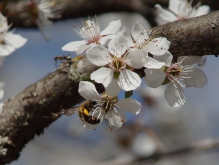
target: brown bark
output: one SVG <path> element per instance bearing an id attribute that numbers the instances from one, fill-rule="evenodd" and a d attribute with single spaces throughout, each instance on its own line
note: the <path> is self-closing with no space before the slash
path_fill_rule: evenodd
<path id="1" fill-rule="evenodd" d="M 0 165 L 11 162 L 19 157 L 19 153 L 24 146 L 29 141 L 34 138 L 35 135 L 39 135 L 43 133 L 43 129 L 49 126 L 52 122 L 59 117 L 53 114 L 59 112 L 63 108 L 68 108 L 81 102 L 83 99 L 78 93 L 78 85 L 80 81 L 89 78 L 89 73 L 93 71 L 96 67 L 87 62 L 86 59 L 79 62 L 84 61 L 90 71 L 84 70 L 81 73 L 78 68 L 74 68 L 76 63 L 69 62 L 64 63 L 54 72 L 49 74 L 45 77 L 34 84 L 28 87 L 22 92 L 7 101 L 0 116 Z M 1 139 L 6 139 L 7 142 L 1 143 Z M 6 148 L 6 155 L 3 154 L 3 152 Z M 101 85 L 100 87 L 97 89 L 101 89 Z"/>
<path id="2" fill-rule="evenodd" d="M 167 38 L 171 43 L 170 49 L 169 50 L 174 56 L 195 55 L 201 56 L 204 55 L 218 55 L 219 53 L 219 11 L 217 11 L 210 14 L 203 16 L 184 20 L 178 21 L 160 26 L 159 26 L 152 28 L 152 36 L 154 37 L 158 37 L 162 36 Z"/>
<path id="3" fill-rule="evenodd" d="M 44 128 L 45 128 L 54 121 L 58 117 L 53 117 L 52 113 L 55 113 L 59 111 L 63 108 L 69 108 L 81 102 L 83 99 L 78 93 L 78 85 L 80 81 L 89 78 L 89 74 L 97 68 L 87 62 L 84 57 L 80 62 L 85 62 L 85 64 L 80 65 L 82 68 L 75 67 L 77 62 L 68 61 L 64 63 L 55 71 L 27 88 L 22 92 L 7 101 L 0 117 L 0 165 L 11 162 L 19 157 L 19 153 L 28 141 L 34 138 L 34 136 L 42 133 Z M 219 37 L 219 29 L 218 25 L 219 11 L 200 17 L 172 23 L 165 25 L 152 28 L 152 36 L 155 37 L 166 36 L 171 42 L 170 50 L 175 56 L 188 55 L 194 55 L 215 54 L 219 53 L 218 47 Z M 83 66 L 87 66 L 84 71 Z"/>

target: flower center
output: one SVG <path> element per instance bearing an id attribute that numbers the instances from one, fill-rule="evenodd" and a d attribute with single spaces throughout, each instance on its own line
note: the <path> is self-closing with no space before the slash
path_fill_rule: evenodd
<path id="1" fill-rule="evenodd" d="M 73 25 L 73 27 L 77 34 L 85 40 L 87 41 L 87 44 L 95 43 L 99 44 L 100 37 L 101 39 L 100 32 L 99 23 L 97 18 L 95 18 L 95 20 L 94 18 L 92 22 L 91 20 L 82 21 L 82 24 L 78 26 L 78 29 L 76 29 Z"/>
<path id="2" fill-rule="evenodd" d="M 104 101 L 102 105 L 102 113 L 106 114 L 107 112 L 113 109 L 115 103 L 118 102 L 118 97 L 116 96 L 117 97 L 112 97 L 105 94 L 102 96 L 102 100 Z"/>

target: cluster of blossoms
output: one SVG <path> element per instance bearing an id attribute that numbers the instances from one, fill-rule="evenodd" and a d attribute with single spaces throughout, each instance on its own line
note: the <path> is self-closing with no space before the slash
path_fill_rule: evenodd
<path id="1" fill-rule="evenodd" d="M 173 60 L 173 55 L 168 51 L 171 43 L 164 37 L 153 38 L 151 35 L 151 30 L 144 29 L 138 21 L 132 28 L 131 35 L 127 34 L 126 29 L 122 25 L 120 20 L 110 22 L 110 24 L 101 33 L 98 20 L 96 17 L 94 19 L 90 19 L 82 22 L 78 29 L 74 28 L 77 34 L 84 39 L 81 41 L 74 41 L 69 43 L 62 47 L 62 50 L 67 51 L 74 51 L 78 54 L 85 53 L 89 61 L 99 68 L 90 75 L 90 79 L 103 85 L 105 89 L 105 93 L 100 97 L 93 84 L 89 82 L 82 81 L 79 86 L 79 93 L 87 100 L 93 101 L 97 104 L 90 115 L 99 120 L 108 119 L 110 127 L 115 126 L 117 130 L 125 120 L 125 115 L 115 109 L 119 109 L 138 114 L 141 108 L 141 104 L 134 99 L 128 98 L 119 101 L 117 96 L 121 89 L 127 92 L 137 89 L 141 84 L 141 77 L 134 71 L 137 69 L 144 69 L 146 74 L 145 81 L 149 87 L 156 88 L 162 85 L 169 84 L 166 89 L 164 96 L 171 107 L 179 107 L 185 103 L 185 97 L 182 87 L 202 87 L 207 83 L 207 79 L 204 73 L 199 69 L 192 65 L 201 61 L 202 57 L 191 56 L 179 57 L 176 63 Z M 89 129 L 94 128 L 99 124 L 93 124 L 83 121 L 85 127 Z M 197 8 L 186 13 L 193 16 Z M 182 14 L 184 10 L 178 7 Z M 180 1 L 180 3 L 184 3 L 184 1 Z M 185 6 L 184 9 L 189 10 Z M 105 106 L 107 103 L 107 109 Z"/>
<path id="2" fill-rule="evenodd" d="M 0 12 L 0 57 L 2 58 L 11 54 L 11 53 L 15 51 L 15 49 L 22 47 L 26 42 L 28 40 L 26 39 L 21 36 L 17 34 L 14 34 L 13 31 L 8 31 L 10 27 L 10 25 L 8 25 L 7 20 Z M 2 61 L 4 59 L 1 59 L 1 60 Z"/>
<path id="3" fill-rule="evenodd" d="M 13 31 L 8 31 L 10 27 L 8 24 L 6 17 L 3 16 L 1 12 L 0 13 L 0 66 L 1 66 L 4 60 L 5 56 L 7 56 L 14 52 L 17 49 L 23 46 L 27 41 L 27 39 L 22 37 L 22 36 L 18 34 L 14 34 Z M 6 83 L 0 82 L 0 99 L 2 99 L 4 95 L 4 91 L 3 89 Z M 0 114 L 1 114 L 3 109 L 4 103 L 1 103 L 0 101 Z"/>

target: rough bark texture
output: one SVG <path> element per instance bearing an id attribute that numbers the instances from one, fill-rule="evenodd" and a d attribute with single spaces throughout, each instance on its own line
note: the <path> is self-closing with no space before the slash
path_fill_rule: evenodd
<path id="1" fill-rule="evenodd" d="M 34 84 L 28 87 L 22 92 L 6 102 L 0 117 L 0 165 L 3 165 L 17 159 L 21 150 L 29 140 L 33 139 L 34 136 L 42 133 L 44 128 L 53 122 L 56 118 L 51 114 L 57 112 L 64 108 L 69 108 L 81 102 L 83 99 L 78 93 L 78 85 L 80 81 L 86 79 L 90 72 L 94 71 L 96 68 L 88 63 L 85 59 L 84 63 L 76 66 L 85 66 L 85 70 L 79 70 L 79 67 L 75 67 L 75 63 L 68 61 L 62 64 L 59 69 L 48 75 Z M 188 20 L 184 20 L 153 28 L 152 36 L 155 37 L 165 36 L 172 42 L 170 50 L 175 56 L 188 55 L 218 54 L 219 30 L 219 19 L 219 11 L 218 11 L 208 15 Z M 78 62 L 80 63 L 84 58 Z"/>
<path id="2" fill-rule="evenodd" d="M 188 19 L 175 22 L 152 28 L 152 36 L 154 37 L 158 37 L 162 36 L 167 38 L 171 43 L 170 49 L 169 50 L 174 56 L 195 55 L 201 56 L 204 55 L 218 55 L 219 53 L 219 11 L 217 11 L 210 14 L 204 16 Z"/>
<path id="3" fill-rule="evenodd" d="M 59 117 L 53 115 L 53 113 L 57 113 L 63 108 L 68 108 L 81 102 L 83 99 L 78 93 L 78 85 L 81 80 L 87 79 L 87 75 L 89 78 L 89 73 L 93 71 L 96 68 L 94 66 L 89 64 L 85 58 L 84 62 L 89 65 L 87 65 L 90 70 L 83 70 L 82 73 L 75 67 L 75 63 L 69 62 L 63 63 L 57 70 L 50 74 L 45 77 L 34 84 L 28 87 L 22 92 L 10 99 L 6 102 L 2 113 L 0 116 L 0 165 L 10 162 L 17 159 L 21 150 L 25 145 L 29 141 L 34 138 L 35 135 L 40 135 L 45 127 L 49 126 L 52 122 Z M 3 155 L 5 151 L 6 155 Z M 101 89 L 101 86 L 98 88 Z"/>

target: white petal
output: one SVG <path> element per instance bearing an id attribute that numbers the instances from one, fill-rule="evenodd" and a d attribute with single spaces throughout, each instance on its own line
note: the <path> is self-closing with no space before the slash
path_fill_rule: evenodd
<path id="1" fill-rule="evenodd" d="M 145 75 L 146 73 L 145 79 L 145 83 L 146 81 L 147 86 L 154 88 L 156 88 L 160 86 L 161 86 L 164 81 L 166 77 L 166 73 L 161 69 L 145 69 Z"/>
<path id="2" fill-rule="evenodd" d="M 125 53 L 128 48 L 128 41 L 124 36 L 123 34 L 119 33 L 118 34 L 114 36 L 114 38 L 110 41 L 108 45 L 108 49 L 110 52 L 112 54 L 119 57 Z"/>
<path id="3" fill-rule="evenodd" d="M 146 64 L 143 66 L 149 69 L 159 69 L 166 65 L 164 62 L 160 62 L 150 57 L 148 57 L 148 59 L 146 60 L 148 60 Z M 157 55 L 156 57 L 158 57 Z"/>
<path id="4" fill-rule="evenodd" d="M 149 38 L 148 34 L 150 33 L 150 30 L 146 31 L 148 30 L 145 30 L 139 22 L 135 23 L 136 24 L 132 27 L 131 34 L 131 35 L 135 41 L 138 41 L 139 37 L 147 39 Z"/>
<path id="5" fill-rule="evenodd" d="M 27 39 L 22 37 L 22 36 L 18 34 L 14 34 L 11 32 L 7 32 L 9 33 L 6 33 L 4 37 L 4 41 L 6 44 L 10 44 L 12 46 L 17 49 L 18 48 L 19 48 L 24 45 L 27 41 Z"/>
<path id="6" fill-rule="evenodd" d="M 126 116 L 121 112 L 117 112 L 116 110 L 113 110 L 109 111 L 106 115 L 106 117 L 108 120 L 110 127 L 113 126 L 117 127 L 116 128 L 116 129 L 121 127 L 123 123 L 126 119 Z"/>
<path id="7" fill-rule="evenodd" d="M 1 24 L 0 28 L 0 32 L 2 32 L 8 29 L 8 25 L 6 17 L 3 16 L 5 15 L 2 15 L 1 11 L 0 14 L 0 20 Z"/>
<path id="8" fill-rule="evenodd" d="M 62 50 L 65 51 L 76 51 L 81 45 L 85 45 L 86 43 L 86 41 L 84 40 L 80 41 L 74 41 L 67 44 L 62 47 Z"/>
<path id="9" fill-rule="evenodd" d="M 144 50 L 146 50 L 152 54 L 153 55 L 157 56 L 164 55 L 168 50 L 170 46 L 170 42 L 165 38 L 159 37 L 161 38 L 156 38 L 152 40 L 152 41 L 147 44 L 147 48 Z"/>
<path id="10" fill-rule="evenodd" d="M 91 83 L 86 81 L 81 81 L 79 84 L 79 91 L 78 89 L 79 94 L 87 100 L 96 100 L 94 99 L 100 100 L 100 97 L 98 92 L 97 91 L 95 86 L 93 86 L 95 85 Z"/>
<path id="11" fill-rule="evenodd" d="M 86 122 L 82 121 L 82 123 L 83 127 L 87 129 L 88 130 L 95 130 L 95 128 L 101 123 L 97 124 L 90 124 Z"/>
<path id="12" fill-rule="evenodd" d="M 78 46 L 80 47 L 76 50 L 74 51 L 78 54 L 81 54 L 82 53 L 92 46 L 94 45 L 92 44 L 88 44 L 90 45 L 84 45 Z"/>
<path id="13" fill-rule="evenodd" d="M 197 68 L 192 69 L 195 71 L 191 72 L 190 72 L 184 76 L 188 77 L 192 77 L 191 78 L 185 79 L 184 82 L 186 87 L 195 87 L 200 88 L 204 87 L 207 83 L 207 78 L 204 72 L 201 70 Z"/>
<path id="14" fill-rule="evenodd" d="M 104 68 L 100 68 L 94 72 L 90 75 L 91 80 L 93 80 L 98 83 L 101 83 L 105 86 L 103 87 L 108 87 L 108 85 L 112 82 L 113 76 L 113 71 L 111 69 L 103 67 Z"/>
<path id="15" fill-rule="evenodd" d="M 10 45 L 4 44 L 0 44 L 0 56 L 5 56 L 9 55 L 16 50 L 15 49 L 12 45 Z"/>
<path id="16" fill-rule="evenodd" d="M 197 63 L 201 63 L 201 62 L 203 58 L 204 57 L 196 56 L 180 56 L 179 58 L 178 56 L 177 62 L 181 62 L 182 60 L 182 64 L 185 65 L 192 65 Z"/>
<path id="17" fill-rule="evenodd" d="M 129 50 L 129 54 L 127 56 L 126 60 L 128 61 L 127 64 L 132 67 L 136 69 L 139 69 L 143 67 L 143 66 L 146 62 L 147 52 L 143 50 L 140 50 L 137 49 L 133 50 Z"/>
<path id="18" fill-rule="evenodd" d="M 195 17 L 198 16 L 204 15 L 209 13 L 210 11 L 210 7 L 206 5 L 202 5 L 204 6 L 200 6 L 197 10 L 196 15 L 195 13 Z"/>
<path id="19" fill-rule="evenodd" d="M 86 54 L 89 61 L 91 61 L 94 65 L 99 66 L 103 66 L 107 64 L 112 61 L 112 57 L 110 55 L 108 51 L 105 47 L 98 45 L 94 45 L 96 46 L 93 46 L 87 50 Z"/>
<path id="20" fill-rule="evenodd" d="M 120 29 L 121 25 L 121 20 L 116 20 L 118 21 L 111 21 L 107 27 L 99 34 L 101 35 L 105 35 L 114 34 Z"/>
<path id="21" fill-rule="evenodd" d="M 176 14 L 177 16 L 179 13 L 179 11 L 178 11 L 180 3 L 180 0 L 169 0 L 169 10 Z M 171 22 L 172 22 L 172 21 L 171 20 Z"/>
<path id="22" fill-rule="evenodd" d="M 121 110 L 132 113 L 137 115 L 140 111 L 142 107 L 141 103 L 131 98 L 126 98 L 124 99 L 123 99 L 117 102 L 116 104 Z"/>
<path id="23" fill-rule="evenodd" d="M 119 86 L 124 90 L 127 91 L 133 90 L 139 87 L 141 83 L 141 79 L 137 73 L 136 75 L 136 73 L 129 70 L 124 70 L 120 72 L 120 75 L 118 81 Z"/>
<path id="24" fill-rule="evenodd" d="M 113 38 L 115 35 L 114 34 L 112 35 L 108 35 L 103 37 L 99 39 L 100 44 L 103 45 L 109 40 Z"/>
<path id="25" fill-rule="evenodd" d="M 180 107 L 180 106 L 185 104 L 185 99 L 186 101 L 184 94 L 184 92 L 182 88 L 179 84 L 175 83 L 176 87 L 175 88 L 172 82 L 167 86 L 167 87 L 164 93 L 165 98 L 168 103 L 171 107 Z"/>
<path id="26" fill-rule="evenodd" d="M 177 17 L 172 13 L 167 10 L 163 9 L 160 5 L 156 4 L 155 6 L 157 10 L 157 15 L 160 19 L 165 21 L 168 22 L 172 22 L 177 20 Z"/>
<path id="27" fill-rule="evenodd" d="M 112 79 L 112 80 L 110 84 L 109 83 L 108 87 L 105 88 L 106 94 L 109 96 L 115 97 L 116 96 L 120 93 L 121 89 L 118 84 L 118 81 L 113 78 Z"/>
<path id="28" fill-rule="evenodd" d="M 168 50 L 164 55 L 160 56 L 154 56 L 154 60 L 155 59 L 158 61 L 163 62 L 167 65 L 165 66 L 171 66 L 172 62 L 173 56 Z"/>

